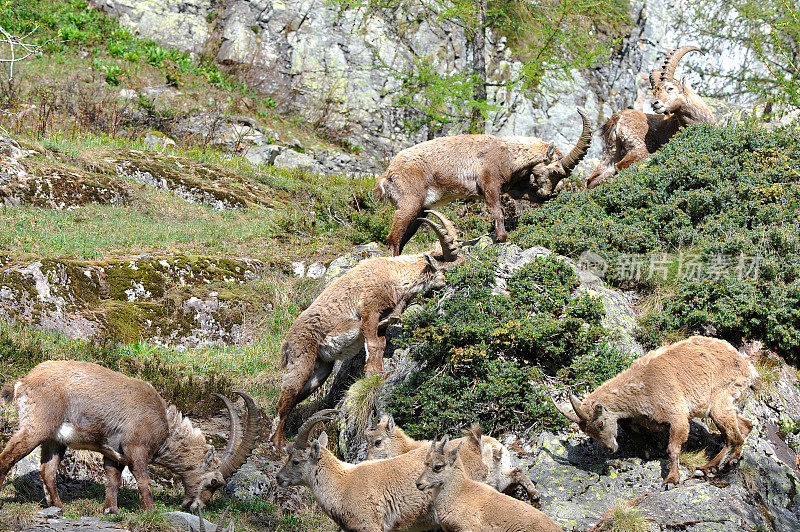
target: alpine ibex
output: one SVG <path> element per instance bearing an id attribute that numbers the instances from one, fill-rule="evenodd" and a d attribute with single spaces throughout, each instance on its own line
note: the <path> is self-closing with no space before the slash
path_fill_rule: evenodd
<path id="1" fill-rule="evenodd" d="M 415 484 L 424 467 L 423 460 L 426 450 L 421 448 L 388 460 L 368 460 L 355 465 L 339 461 L 327 448 L 327 436 L 323 431 L 316 440 L 309 442 L 310 432 L 317 423 L 330 420 L 339 413 L 335 410 L 323 410 L 315 414 L 304 423 L 293 442 L 287 448 L 289 456 L 286 463 L 276 477 L 279 486 L 302 485 L 308 487 L 323 510 L 344 530 L 363 532 L 381 532 L 399 530 L 429 530 L 437 528 L 431 510 L 432 495 L 419 491 Z M 471 453 L 480 454 L 480 439 L 467 439 L 463 453 L 471 446 Z M 476 474 L 485 475 L 485 466 Z"/>
<path id="2" fill-rule="evenodd" d="M 698 95 L 682 82 L 675 81 L 674 74 L 680 59 L 689 52 L 701 50 L 693 46 L 685 46 L 668 52 L 660 70 L 653 70 L 650 74 L 649 79 L 654 95 L 653 109 L 659 114 L 647 114 L 640 111 L 629 109 L 613 114 L 603 126 L 601 132 L 604 142 L 604 147 L 602 159 L 587 181 L 587 188 L 593 188 L 608 177 L 638 161 L 645 159 L 664 145 L 683 126 L 699 123 L 716 123 L 713 114 Z"/>
<path id="3" fill-rule="evenodd" d="M 417 480 L 417 489 L 432 493 L 434 513 L 437 522 L 445 532 L 487 531 L 504 532 L 539 532 L 558 531 L 563 530 L 546 515 L 530 505 L 501 493 L 484 484 L 470 479 L 465 472 L 462 458 L 459 452 L 461 444 L 447 446 L 449 440 L 446 436 L 440 443 L 432 442 L 425 456 L 424 470 Z"/>
<path id="4" fill-rule="evenodd" d="M 0 487 L 13 465 L 41 444 L 41 475 L 49 505 L 63 507 L 56 488 L 56 472 L 67 447 L 97 451 L 103 455 L 106 480 L 104 512 L 118 513 L 117 496 L 123 468 L 127 465 L 136 480 L 143 509 L 154 509 L 147 468 L 150 463 L 158 464 L 172 471 L 181 478 L 185 490 L 184 507 L 197 512 L 245 461 L 255 446 L 260 414 L 252 398 L 242 392 L 235 392 L 243 398 L 248 412 L 244 432 L 230 401 L 220 395 L 230 413 L 230 435 L 223 455 L 219 457 L 200 431 L 172 405 L 167 405 L 150 384 L 92 363 L 65 360 L 43 362 L 32 369 L 25 377 L 3 386 L 2 398 L 15 404 L 19 415 L 19 428 L 0 454 Z"/>
<path id="5" fill-rule="evenodd" d="M 428 211 L 441 220 L 442 226 L 427 219 L 422 220 L 433 229 L 439 240 L 441 250 L 400 257 L 381 257 L 365 260 L 328 286 L 304 312 L 293 322 L 282 347 L 283 363 L 287 370 L 283 378 L 271 440 L 279 452 L 285 444 L 284 427 L 287 416 L 295 406 L 316 390 L 329 376 L 336 360 L 345 360 L 356 355 L 363 344 L 367 354 L 365 370 L 368 374 L 382 371 L 386 339 L 383 333 L 388 323 L 397 318 L 410 300 L 426 290 L 444 286 L 444 271 L 463 261 L 456 229 L 452 222 L 436 211 Z"/>
<path id="6" fill-rule="evenodd" d="M 510 452 L 507 447 L 494 438 L 489 436 L 481 435 L 480 428 L 476 423 L 471 429 L 471 433 L 480 437 L 482 452 L 480 458 L 487 469 L 487 475 L 485 479 L 478 479 L 499 491 L 504 493 L 512 491 L 518 486 L 522 486 L 526 491 L 531 501 L 539 500 L 539 494 L 530 478 L 518 467 L 513 467 Z M 365 437 L 367 444 L 367 459 L 383 459 L 392 458 L 422 447 L 428 447 L 430 441 L 417 441 L 407 435 L 400 427 L 395 424 L 393 417 L 389 414 L 384 414 L 378 422 L 373 424 L 365 430 Z M 452 442 L 457 445 L 464 441 L 463 438 Z M 461 456 L 467 464 L 469 456 Z"/>
<path id="7" fill-rule="evenodd" d="M 591 140 L 591 125 L 585 113 L 579 109 L 583 124 L 582 134 L 573 149 L 564 157 L 554 145 L 534 137 L 498 137 L 491 135 L 461 135 L 434 139 L 403 150 L 393 158 L 384 174 L 380 177 L 374 193 L 379 200 L 388 200 L 397 208 L 387 242 L 395 256 L 399 255 L 405 245 L 420 227 L 420 215 L 426 209 L 461 198 L 484 197 L 495 224 L 495 232 L 498 242 L 507 240 L 500 194 L 507 193 L 517 199 L 523 198 L 540 203 L 551 196 L 559 181 L 568 176 L 585 155 Z"/>
<path id="8" fill-rule="evenodd" d="M 679 483 L 679 453 L 689 434 L 689 421 L 694 417 L 711 417 L 725 439 L 725 446 L 713 459 L 698 469 L 705 474 L 741 457 L 744 440 L 752 428 L 751 421 L 738 416 L 734 403 L 757 378 L 756 370 L 748 360 L 726 341 L 699 336 L 694 336 L 651 352 L 638 359 L 627 369 L 603 384 L 581 402 L 572 394 L 570 398 L 574 414 L 560 409 L 563 414 L 578 424 L 581 430 L 599 442 L 612 453 L 617 451 L 617 422 L 626 419 L 646 430 L 655 430 L 669 425 L 668 455 L 670 460 L 669 473 L 663 482 L 668 485 Z"/>

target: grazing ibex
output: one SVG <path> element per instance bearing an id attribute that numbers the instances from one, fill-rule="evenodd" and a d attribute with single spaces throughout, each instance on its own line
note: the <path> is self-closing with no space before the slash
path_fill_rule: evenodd
<path id="1" fill-rule="evenodd" d="M 480 437 L 482 452 L 480 459 L 487 468 L 487 475 L 485 479 L 478 479 L 499 491 L 506 493 L 512 491 L 518 486 L 522 486 L 526 491 L 531 501 L 539 500 L 539 494 L 530 478 L 518 467 L 513 467 L 510 450 L 493 437 L 481 435 L 479 426 L 475 425 L 471 428 L 471 433 Z M 393 418 L 389 413 L 381 417 L 380 421 L 367 428 L 365 432 L 365 437 L 367 444 L 367 459 L 385 459 L 394 457 L 423 447 L 427 448 L 431 441 L 422 440 L 418 441 L 410 437 L 398 426 L 394 422 Z M 454 441 L 457 445 L 466 439 L 462 438 Z M 469 456 L 462 456 L 466 464 L 469 460 Z"/>
<path id="2" fill-rule="evenodd" d="M 41 475 L 49 505 L 63 507 L 56 488 L 56 472 L 67 447 L 97 451 L 103 455 L 106 480 L 104 512 L 118 513 L 117 496 L 123 468 L 127 465 L 136 480 L 143 509 L 154 509 L 147 468 L 150 463 L 164 466 L 181 478 L 185 490 L 184 507 L 197 512 L 245 461 L 255 446 L 260 414 L 252 398 L 241 392 L 235 392 L 243 398 L 248 412 L 244 432 L 230 400 L 220 395 L 230 413 L 230 435 L 223 455 L 219 457 L 200 431 L 172 405 L 167 405 L 150 384 L 92 363 L 73 361 L 47 361 L 36 366 L 23 378 L 7 384 L 2 390 L 2 398 L 15 404 L 19 415 L 19 430 L 13 435 L 0 455 L 0 487 L 13 465 L 41 444 Z"/>
<path id="3" fill-rule="evenodd" d="M 698 95 L 682 82 L 675 81 L 674 76 L 675 70 L 681 58 L 687 53 L 701 50 L 692 46 L 685 46 L 668 52 L 660 71 L 656 69 L 650 73 L 649 79 L 654 95 L 653 109 L 659 114 L 647 114 L 640 111 L 629 109 L 613 114 L 603 126 L 601 132 L 604 142 L 604 147 L 602 159 L 587 181 L 587 188 L 593 188 L 608 177 L 638 161 L 645 159 L 664 145 L 683 126 L 699 123 L 716 123 L 713 114 Z"/>
<path id="4" fill-rule="evenodd" d="M 437 522 L 445 532 L 487 531 L 493 532 L 541 532 L 558 531 L 563 530 L 546 515 L 530 505 L 501 493 L 484 484 L 472 480 L 465 472 L 463 461 L 459 451 L 462 444 L 447 446 L 449 440 L 446 436 L 440 443 L 432 442 L 425 456 L 424 470 L 417 480 L 417 489 L 432 493 L 434 513 Z"/>
<path id="5" fill-rule="evenodd" d="M 568 176 L 585 155 L 591 140 L 591 125 L 585 113 L 579 109 L 583 124 L 582 134 L 573 149 L 565 156 L 551 144 L 534 137 L 498 137 L 491 135 L 461 135 L 434 139 L 403 150 L 392 159 L 385 173 L 380 177 L 374 193 L 379 200 L 388 200 L 397 208 L 387 242 L 394 255 L 399 255 L 405 245 L 420 227 L 420 215 L 426 209 L 461 198 L 484 197 L 495 224 L 495 232 L 498 242 L 507 240 L 500 194 L 505 192 L 517 199 L 522 198 L 540 203 L 551 196 L 559 181 Z"/>
<path id="6" fill-rule="evenodd" d="M 282 348 L 283 363 L 287 370 L 283 378 L 271 440 L 279 452 L 285 444 L 284 427 L 287 416 L 297 404 L 314 392 L 329 376 L 336 360 L 345 360 L 356 355 L 363 344 L 366 350 L 366 373 L 382 372 L 386 339 L 383 333 L 388 323 L 398 317 L 409 301 L 427 289 L 444 287 L 444 271 L 463 261 L 456 229 L 452 222 L 436 211 L 428 211 L 442 222 L 443 227 L 427 219 L 422 223 L 427 223 L 437 235 L 441 249 L 426 253 L 397 257 L 381 257 L 365 260 L 328 286 L 294 322 L 288 332 Z"/>
<path id="7" fill-rule="evenodd" d="M 570 400 L 575 414 L 562 410 L 563 414 L 578 424 L 581 430 L 599 442 L 610 452 L 616 452 L 618 445 L 616 440 L 618 421 L 626 419 L 648 431 L 669 425 L 669 473 L 663 482 L 668 485 L 679 483 L 679 453 L 689 434 L 689 422 L 693 417 L 710 416 L 725 438 L 725 446 L 713 459 L 698 469 L 705 474 L 741 457 L 744 440 L 752 428 L 751 421 L 738 416 L 734 403 L 757 378 L 756 370 L 748 360 L 726 341 L 700 336 L 694 336 L 651 352 L 638 359 L 627 369 L 603 384 L 581 402 L 572 394 Z"/>
<path id="8" fill-rule="evenodd" d="M 310 432 L 317 423 L 330 420 L 339 413 L 335 410 L 323 410 L 315 414 L 304 423 L 293 442 L 287 448 L 289 456 L 286 463 L 276 476 L 278 486 L 303 485 L 309 488 L 324 512 L 344 530 L 363 532 L 381 532 L 399 530 L 429 530 L 437 528 L 431 510 L 431 495 L 417 490 L 416 481 L 424 468 L 423 460 L 426 450 L 422 448 L 388 460 L 368 460 L 355 465 L 339 461 L 327 448 L 327 436 L 323 431 L 316 440 L 309 442 Z M 471 446 L 470 452 L 480 455 L 479 439 L 467 439 L 463 453 Z M 479 471 L 471 474 L 486 475 L 485 466 Z"/>

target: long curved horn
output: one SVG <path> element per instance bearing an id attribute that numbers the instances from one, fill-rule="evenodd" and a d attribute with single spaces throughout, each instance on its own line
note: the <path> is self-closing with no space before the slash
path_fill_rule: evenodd
<path id="1" fill-rule="evenodd" d="M 551 397 L 549 399 L 553 405 L 559 412 L 570 420 L 576 423 L 580 423 L 580 418 L 574 413 L 561 408 Z"/>
<path id="2" fill-rule="evenodd" d="M 293 442 L 294 447 L 308 447 L 308 439 L 313 428 L 319 423 L 326 422 L 331 420 L 340 415 L 340 411 L 336 409 L 326 409 L 315 413 L 302 424 Z"/>
<path id="3" fill-rule="evenodd" d="M 247 411 L 247 419 L 244 431 L 239 442 L 225 459 L 221 463 L 220 468 L 223 478 L 227 479 L 237 470 L 243 465 L 255 447 L 260 425 L 260 413 L 253 399 L 246 393 L 239 391 L 232 392 L 242 397 L 245 403 Z"/>
<path id="4" fill-rule="evenodd" d="M 674 73 L 678 64 L 684 55 L 693 51 L 697 51 L 703 54 L 702 50 L 694 46 L 683 46 L 669 52 L 664 61 L 662 68 L 661 81 L 674 81 Z"/>
<path id="5" fill-rule="evenodd" d="M 561 159 L 561 165 L 565 176 L 568 176 L 574 168 L 584 157 L 588 151 L 591 141 L 592 131 L 590 122 L 586 114 L 582 109 L 578 108 L 577 111 L 581 117 L 583 127 L 581 135 L 575 145 L 566 156 Z"/>
<path id="6" fill-rule="evenodd" d="M 429 225 L 436 235 L 442 247 L 443 259 L 447 262 L 453 262 L 459 259 L 461 243 L 458 238 L 457 230 L 452 222 L 446 217 L 438 211 L 430 210 L 425 213 L 430 213 L 437 217 L 442 223 L 444 227 L 440 226 L 429 219 L 425 218 L 419 218 L 418 220 Z"/>
<path id="7" fill-rule="evenodd" d="M 585 421 L 589 419 L 589 417 L 583 409 L 579 399 L 573 394 L 570 394 L 570 400 L 571 404 L 577 415 L 580 419 Z"/>
<path id="8" fill-rule="evenodd" d="M 224 402 L 229 413 L 230 421 L 229 436 L 224 450 L 221 459 L 224 462 L 232 453 L 235 446 L 240 438 L 242 433 L 241 424 L 238 416 L 236 413 L 232 403 L 229 398 L 221 394 L 213 393 Z"/>

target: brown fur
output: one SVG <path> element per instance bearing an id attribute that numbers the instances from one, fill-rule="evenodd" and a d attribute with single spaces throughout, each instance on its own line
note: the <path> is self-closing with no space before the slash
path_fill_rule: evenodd
<path id="1" fill-rule="evenodd" d="M 379 199 L 388 200 L 397 208 L 387 243 L 396 257 L 419 227 L 418 219 L 423 210 L 461 198 L 484 198 L 495 224 L 495 236 L 500 242 L 506 239 L 501 198 L 502 193 L 509 193 L 512 197 L 541 202 L 550 197 L 559 181 L 567 176 L 587 151 L 591 136 L 591 127 L 584 113 L 580 111 L 583 121 L 583 133 L 573 150 L 565 157 L 552 145 L 535 137 L 498 137 L 491 135 L 462 135 L 434 139 L 403 150 L 392 159 L 386 171 L 379 179 L 374 193 Z"/>
<path id="2" fill-rule="evenodd" d="M 654 71 L 650 76 L 654 97 L 653 108 L 658 114 L 648 114 L 635 110 L 624 110 L 612 115 L 602 127 L 601 133 L 604 143 L 604 147 L 602 159 L 587 181 L 587 188 L 593 188 L 598 185 L 606 178 L 649 156 L 663 146 L 681 127 L 698 123 L 715 123 L 713 115 L 700 96 L 684 85 L 674 80 L 672 74 L 680 58 L 687 52 L 697 50 L 691 46 L 669 52 L 664 63 L 664 68 L 668 72 Z M 664 74 L 669 74 L 665 79 Z"/>
<path id="3" fill-rule="evenodd" d="M 539 494 L 530 478 L 518 467 L 512 467 L 510 450 L 494 438 L 481 434 L 479 425 L 475 424 L 470 430 L 470 437 L 480 438 L 481 456 L 461 452 L 466 469 L 474 469 L 473 460 L 485 466 L 487 474 L 483 478 L 471 473 L 470 478 L 483 482 L 501 492 L 508 493 L 512 492 L 519 486 L 524 487 L 532 501 L 539 500 Z M 403 430 L 395 424 L 391 415 L 384 415 L 379 422 L 365 430 L 365 437 L 367 444 L 367 459 L 383 459 L 392 458 L 419 448 L 427 448 L 431 442 L 424 440 L 417 441 L 405 434 Z M 466 437 L 453 441 L 454 446 L 466 440 Z"/>
<path id="4" fill-rule="evenodd" d="M 167 405 L 150 384 L 91 363 L 74 361 L 47 361 L 36 366 L 23 378 L 8 384 L 3 388 L 3 395 L 15 403 L 19 414 L 19 428 L 0 454 L 0 486 L 13 465 L 41 444 L 41 474 L 49 505 L 63 507 L 56 489 L 56 472 L 67 446 L 79 449 L 89 449 L 103 454 L 107 480 L 104 511 L 117 513 L 117 495 L 123 467 L 128 466 L 137 482 L 142 505 L 146 509 L 153 509 L 154 505 L 149 485 L 148 464 L 155 463 L 171 470 L 181 478 L 185 488 L 184 504 L 194 511 L 202 507 L 224 482 L 219 460 L 201 432 L 172 405 Z"/>
<path id="5" fill-rule="evenodd" d="M 546 515 L 528 504 L 498 492 L 485 484 L 470 479 L 466 473 L 462 458 L 459 454 L 459 446 L 452 444 L 447 448 L 448 441 L 446 437 L 441 443 L 432 443 L 426 454 L 424 462 L 424 470 L 417 480 L 417 489 L 432 494 L 436 520 L 445 532 L 544 532 L 563 530 Z"/>
<path id="6" fill-rule="evenodd" d="M 386 325 L 399 317 L 408 302 L 426 290 L 444 286 L 444 271 L 463 259 L 451 256 L 447 251 L 438 250 L 428 253 L 397 257 L 382 257 L 365 260 L 328 286 L 294 322 L 287 333 L 282 349 L 284 363 L 287 369 L 282 381 L 281 393 L 276 408 L 277 414 L 270 439 L 278 451 L 285 446 L 284 426 L 287 417 L 294 407 L 321 386 L 329 376 L 336 360 L 344 360 L 356 355 L 362 345 L 366 348 L 367 357 L 365 371 L 371 374 L 383 371 L 383 355 L 386 343 L 385 332 Z M 444 248 L 458 249 L 454 225 L 442 216 L 445 229 L 435 229 Z"/>
<path id="7" fill-rule="evenodd" d="M 287 462 L 276 477 L 279 486 L 303 485 L 309 488 L 321 508 L 344 530 L 363 532 L 379 532 L 399 530 L 410 531 L 430 530 L 436 526 L 431 510 L 432 494 L 420 492 L 415 483 L 424 468 L 423 460 L 426 450 L 422 448 L 388 460 L 368 460 L 355 465 L 342 462 L 326 449 L 327 437 L 324 432 L 307 446 L 290 446 Z M 479 444 L 473 438 L 465 444 L 464 452 L 480 453 Z"/>
<path id="8" fill-rule="evenodd" d="M 737 415 L 734 403 L 756 378 L 756 371 L 746 358 L 724 340 L 695 336 L 651 352 L 637 360 L 629 368 L 600 386 L 580 403 L 573 396 L 572 401 L 576 415 L 567 414 L 583 431 L 597 440 L 613 453 L 617 450 L 617 421 L 627 419 L 646 430 L 668 425 L 670 430 L 668 450 L 670 462 L 669 474 L 663 482 L 674 484 L 679 482 L 678 455 L 689 434 L 689 421 L 694 417 L 710 417 L 723 434 L 725 445 L 719 454 L 699 469 L 705 474 L 741 457 L 744 439 L 753 427 L 750 421 Z"/>

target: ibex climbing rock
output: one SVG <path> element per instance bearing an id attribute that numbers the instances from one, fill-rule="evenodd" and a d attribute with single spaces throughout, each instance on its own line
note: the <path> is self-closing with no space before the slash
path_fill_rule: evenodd
<path id="1" fill-rule="evenodd" d="M 587 188 L 593 188 L 610 176 L 638 161 L 645 159 L 667 143 L 674 134 L 683 126 L 699 123 L 716 123 L 713 114 L 698 95 L 683 83 L 674 80 L 674 73 L 681 58 L 689 52 L 701 50 L 692 46 L 685 46 L 668 52 L 660 70 L 655 70 L 650 73 L 649 79 L 654 95 L 653 109 L 659 114 L 647 114 L 640 111 L 630 109 L 613 114 L 602 127 L 601 133 L 604 143 L 602 159 L 587 181 Z"/>
<path id="2" fill-rule="evenodd" d="M 284 427 L 287 417 L 294 407 L 321 386 L 331 373 L 336 360 L 346 360 L 356 355 L 363 345 L 366 350 L 366 373 L 377 373 L 383 370 L 383 355 L 386 343 L 384 332 L 387 325 L 399 317 L 408 302 L 424 291 L 445 286 L 444 271 L 463 261 L 456 228 L 451 221 L 436 211 L 429 211 L 442 222 L 437 224 L 428 219 L 422 220 L 433 229 L 439 240 L 439 248 L 428 253 L 395 257 L 381 257 L 365 260 L 328 286 L 294 322 L 288 332 L 282 347 L 283 363 L 287 369 L 283 378 L 271 440 L 279 452 L 285 445 Z"/>
<path id="3" fill-rule="evenodd" d="M 143 508 L 151 510 L 154 506 L 149 484 L 148 465 L 152 463 L 165 467 L 181 478 L 185 491 L 184 506 L 194 512 L 203 507 L 223 484 L 245 461 L 255 446 L 260 420 L 258 408 L 247 394 L 237 392 L 244 400 L 248 412 L 244 431 L 230 400 L 220 395 L 230 413 L 230 434 L 224 453 L 219 457 L 200 431 L 172 405 L 167 405 L 150 384 L 92 363 L 65 360 L 43 362 L 32 369 L 25 377 L 5 385 L 2 390 L 2 398 L 15 404 L 19 415 L 19 429 L 11 438 L 0 455 L 0 487 L 14 464 L 41 445 L 41 476 L 50 506 L 63 507 L 56 488 L 56 472 L 67 447 L 96 451 L 103 455 L 106 478 L 105 512 L 118 513 L 117 496 L 123 468 L 128 466 L 137 483 Z"/>
<path id="4" fill-rule="evenodd" d="M 570 398 L 574 414 L 565 410 L 560 411 L 577 424 L 581 430 L 599 442 L 610 452 L 616 452 L 618 421 L 626 419 L 645 430 L 655 430 L 669 425 L 669 473 L 663 481 L 668 486 L 679 483 L 679 453 L 689 434 L 689 421 L 695 417 L 711 417 L 725 439 L 725 446 L 716 456 L 697 470 L 705 473 L 712 472 L 741 456 L 744 440 L 752 429 L 753 423 L 737 414 L 735 403 L 742 393 L 756 381 L 757 374 L 754 366 L 727 341 L 699 336 L 694 336 L 651 352 L 638 359 L 627 369 L 603 384 L 581 401 L 572 394 Z"/>
<path id="5" fill-rule="evenodd" d="M 380 177 L 374 193 L 377 198 L 389 201 L 397 208 L 387 242 L 395 256 L 399 255 L 405 245 L 421 226 L 420 217 L 424 210 L 461 198 L 483 197 L 495 224 L 495 234 L 498 241 L 506 241 L 501 195 L 507 193 L 517 199 L 526 199 L 540 203 L 551 196 L 559 181 L 568 176 L 585 155 L 591 142 L 591 125 L 583 110 L 578 110 L 583 122 L 582 134 L 573 149 L 565 156 L 552 144 L 535 137 L 499 137 L 491 135 L 461 135 L 434 139 L 403 150 L 393 158 L 384 174 Z"/>

